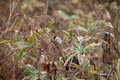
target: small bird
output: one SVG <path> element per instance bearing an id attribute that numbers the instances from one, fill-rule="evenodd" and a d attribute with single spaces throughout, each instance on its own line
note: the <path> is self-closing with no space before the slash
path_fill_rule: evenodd
<path id="1" fill-rule="evenodd" d="M 54 40 L 57 44 L 61 45 L 63 41 L 58 37 L 56 36 L 54 36 Z"/>
<path id="2" fill-rule="evenodd" d="M 62 45 L 63 44 L 67 46 L 68 45 L 64 42 L 63 41 L 63 40 L 56 36 L 54 36 L 54 40 L 58 45 Z"/>

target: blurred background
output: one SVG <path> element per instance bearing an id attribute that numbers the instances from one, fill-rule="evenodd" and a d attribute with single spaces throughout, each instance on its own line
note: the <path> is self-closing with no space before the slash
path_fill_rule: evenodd
<path id="1" fill-rule="evenodd" d="M 120 65 L 119 61 L 120 53 L 119 49 L 120 45 L 120 0 L 2 0 L 0 3 L 0 80 L 58 80 L 75 80 L 79 79 L 92 80 L 110 80 L 108 79 L 119 80 L 120 78 Z M 64 42 L 68 44 L 68 46 L 58 45 L 54 42 L 54 36 L 60 37 Z"/>

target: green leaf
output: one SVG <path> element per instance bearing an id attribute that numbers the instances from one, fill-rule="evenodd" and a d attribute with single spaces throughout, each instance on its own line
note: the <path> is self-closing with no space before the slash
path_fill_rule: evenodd
<path id="1" fill-rule="evenodd" d="M 41 35 L 43 32 L 44 31 L 40 31 Z"/>
<path id="2" fill-rule="evenodd" d="M 114 64 L 116 63 L 114 58 L 112 61 Z"/>
<path id="3" fill-rule="evenodd" d="M 74 38 L 71 43 L 76 43 L 78 40 L 78 38 Z"/>
<path id="4" fill-rule="evenodd" d="M 79 52 L 80 49 L 73 46 L 71 46 L 70 49 L 73 50 L 78 50 Z"/>
<path id="5" fill-rule="evenodd" d="M 63 30 L 61 31 L 68 35 L 70 35 L 67 31 Z"/>
<path id="6" fill-rule="evenodd" d="M 33 37 L 31 36 L 29 37 L 28 38 L 28 43 L 31 47 L 33 43 Z"/>
<path id="7" fill-rule="evenodd" d="M 87 36 L 85 39 L 85 41 L 87 41 L 94 38 L 95 37 Z"/>
<path id="8" fill-rule="evenodd" d="M 71 17 L 69 15 L 64 12 L 60 10 L 59 9 L 58 13 L 61 17 L 65 19 L 69 19 Z"/>
<path id="9" fill-rule="evenodd" d="M 37 33 L 35 34 L 40 34 L 37 30 L 33 32 Z"/>
<path id="10" fill-rule="evenodd" d="M 25 68 L 33 73 L 37 72 L 36 71 L 36 70 L 32 65 L 28 64 L 29 65 L 25 65 Z"/>
<path id="11" fill-rule="evenodd" d="M 69 37 L 71 36 L 69 35 L 63 38 L 63 40 L 65 40 Z"/>
<path id="12" fill-rule="evenodd" d="M 77 16 L 74 15 L 70 16 L 70 19 L 75 19 L 76 17 Z"/>
<path id="13" fill-rule="evenodd" d="M 38 78 L 38 74 L 36 74 L 30 79 L 33 80 L 37 80 Z"/>
<path id="14" fill-rule="evenodd" d="M 31 74 L 27 76 L 22 79 L 23 80 L 27 79 L 33 76 L 31 75 L 33 74 Z"/>
<path id="15" fill-rule="evenodd" d="M 98 20 L 96 20 L 94 24 L 88 28 L 88 32 L 91 32 L 93 28 L 98 22 Z"/>
<path id="16" fill-rule="evenodd" d="M 89 65 L 88 68 L 90 69 L 94 69 L 94 66 Z"/>
<path id="17" fill-rule="evenodd" d="M 1 40 L 0 43 L 0 45 L 6 44 L 7 43 L 11 43 L 15 41 L 11 40 Z"/>
<path id="18" fill-rule="evenodd" d="M 71 54 L 72 53 L 69 53 L 63 58 L 67 59 Z"/>
<path id="19" fill-rule="evenodd" d="M 74 67 L 78 68 L 78 65 L 74 63 L 72 63 L 72 67 Z"/>
<path id="20" fill-rule="evenodd" d="M 79 37 L 76 37 L 78 41 L 82 41 L 84 38 L 81 36 L 77 36 Z"/>
<path id="21" fill-rule="evenodd" d="M 86 53 L 87 53 L 92 50 L 95 46 L 100 46 L 102 44 L 100 43 L 93 43 L 89 45 L 84 48 L 85 52 Z"/>
<path id="22" fill-rule="evenodd" d="M 105 25 L 104 23 L 103 23 L 100 28 L 100 31 L 102 31 Z"/>
<path id="23" fill-rule="evenodd" d="M 88 67 L 85 68 L 85 69 L 87 76 L 89 75 L 88 71 Z"/>
<path id="24" fill-rule="evenodd" d="M 78 26 L 78 30 L 79 29 L 83 31 L 88 32 L 88 30 L 86 28 Z"/>
<path id="25" fill-rule="evenodd" d="M 13 57 L 13 59 L 18 60 L 19 59 L 18 55 L 17 55 Z"/>
<path id="26" fill-rule="evenodd" d="M 17 52 L 19 53 L 12 58 L 16 60 L 17 60 L 21 59 L 24 51 L 23 47 L 22 49 Z"/>
<path id="27" fill-rule="evenodd" d="M 82 53 L 84 52 L 84 49 L 82 45 L 81 44 L 80 42 L 79 45 L 79 46 Z"/>
<path id="28" fill-rule="evenodd" d="M 18 43 L 17 48 L 21 48 L 28 47 L 28 45 L 24 43 L 20 43 L 22 42 Z"/>
<path id="29" fill-rule="evenodd" d="M 18 30 L 16 30 L 16 39 L 18 43 L 20 39 L 19 38 L 18 34 Z"/>
<path id="30" fill-rule="evenodd" d="M 105 3 L 101 6 L 104 8 L 108 6 L 110 4 L 106 3 Z"/>
<path id="31" fill-rule="evenodd" d="M 94 48 L 92 47 L 88 48 L 86 48 L 85 51 L 85 53 L 88 53 Z"/>
<path id="32" fill-rule="evenodd" d="M 14 56 L 13 55 L 13 59 L 18 60 L 22 58 L 24 54 L 25 55 L 28 53 L 24 52 L 24 51 L 23 47 L 21 50 L 18 50 L 18 54 Z"/>
<path id="33" fill-rule="evenodd" d="M 83 0 L 78 0 L 79 3 L 83 2 L 81 1 Z"/>
<path id="34" fill-rule="evenodd" d="M 45 28 L 45 31 L 49 30 L 47 29 L 49 28 Z"/>
<path id="35" fill-rule="evenodd" d="M 21 49 L 20 52 L 19 58 L 21 59 L 23 54 L 24 49 Z"/>
<path id="36" fill-rule="evenodd" d="M 41 76 L 41 80 L 45 80 L 44 79 L 46 75 L 41 75 L 40 78 Z"/>
<path id="37" fill-rule="evenodd" d="M 64 61 L 63 57 L 60 57 L 60 58 L 61 63 L 65 62 Z"/>
<path id="38" fill-rule="evenodd" d="M 24 70 L 23 74 L 32 74 L 30 71 L 26 70 Z"/>
<path id="39" fill-rule="evenodd" d="M 93 74 L 97 74 L 97 71 L 93 70 L 89 70 L 89 72 Z"/>
<path id="40" fill-rule="evenodd" d="M 65 66 L 71 58 L 72 58 L 77 54 L 79 53 L 77 52 L 75 53 L 74 53 L 69 56 L 68 57 L 64 65 Z"/>

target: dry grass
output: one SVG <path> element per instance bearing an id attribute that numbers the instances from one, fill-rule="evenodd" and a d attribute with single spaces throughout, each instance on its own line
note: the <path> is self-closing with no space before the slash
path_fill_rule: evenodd
<path id="1" fill-rule="evenodd" d="M 78 79 L 93 80 L 102 80 L 113 79 L 118 80 L 120 79 L 119 62 L 120 53 L 119 50 L 119 26 L 120 26 L 119 22 L 120 18 L 119 0 L 114 1 L 98 0 L 84 0 L 86 1 L 78 0 L 48 0 L 44 1 L 44 0 L 39 1 L 37 0 L 31 1 L 33 0 L 21 0 L 9 1 L 5 0 L 1 2 L 0 9 L 0 67 L 0 80 L 22 80 L 23 78 L 29 80 L 44 80 L 52 79 L 57 80 L 69 80 L 67 79 L 74 80 Z M 58 35 L 64 42 L 68 44 L 68 47 L 62 45 L 60 46 L 55 43 L 53 37 Z"/>

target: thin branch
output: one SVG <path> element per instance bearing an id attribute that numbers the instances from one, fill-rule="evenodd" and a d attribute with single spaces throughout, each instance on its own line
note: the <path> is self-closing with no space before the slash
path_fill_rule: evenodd
<path id="1" fill-rule="evenodd" d="M 45 30 L 46 18 L 47 12 L 49 0 L 47 0 L 46 5 L 45 13 L 44 24 L 44 28 Z"/>

